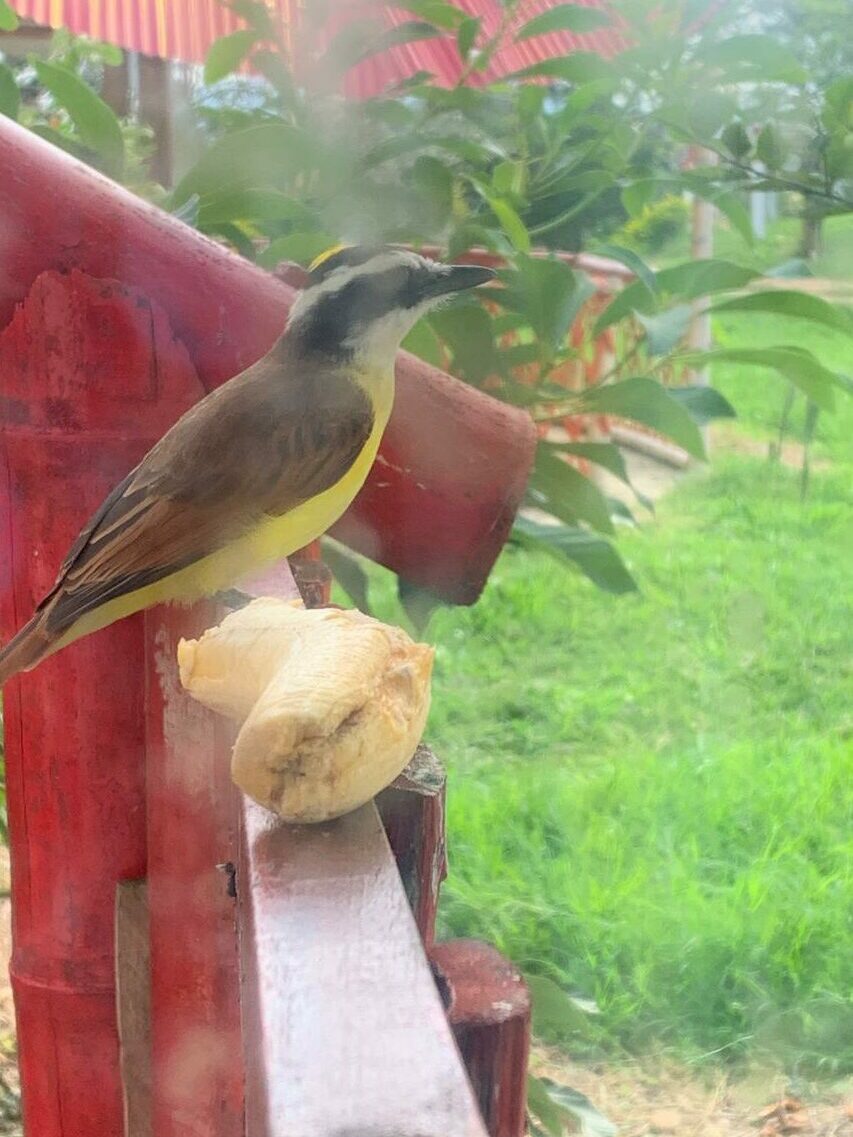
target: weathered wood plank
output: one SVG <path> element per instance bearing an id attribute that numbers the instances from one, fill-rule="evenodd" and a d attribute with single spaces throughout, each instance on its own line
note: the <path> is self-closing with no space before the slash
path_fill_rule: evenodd
<path id="1" fill-rule="evenodd" d="M 434 945 L 430 955 L 447 1008 L 448 1017 L 491 1137 L 524 1137 L 526 1118 L 526 1085 L 530 1038 L 530 1001 L 526 985 L 518 970 L 492 946 L 474 940 L 457 940 Z"/>
<path id="2" fill-rule="evenodd" d="M 115 935 L 117 1016 L 120 1048 L 120 1065 L 123 1089 L 125 1137 L 152 1137 L 151 1098 L 151 1048 L 150 1015 L 151 991 L 149 925 L 147 881 L 119 882 L 116 892 L 116 914 Z"/>
<path id="3" fill-rule="evenodd" d="M 447 873 L 445 834 L 445 806 L 446 776 L 441 763 L 428 747 L 421 745 L 406 768 L 392 784 L 377 796 L 376 804 L 423 942 L 428 948 L 434 940 L 436 915 L 440 886 Z"/>
<path id="4" fill-rule="evenodd" d="M 484 1137 L 485 1131 L 449 1028 L 388 843 L 373 803 L 333 823 L 291 828 L 247 799 L 243 799 L 241 859 L 237 879 L 243 1020 L 247 1137 Z"/>

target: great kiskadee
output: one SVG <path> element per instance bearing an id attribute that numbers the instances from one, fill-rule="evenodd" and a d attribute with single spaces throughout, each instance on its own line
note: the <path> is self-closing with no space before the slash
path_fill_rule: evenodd
<path id="1" fill-rule="evenodd" d="M 370 471 L 393 404 L 394 359 L 401 340 L 422 314 L 452 293 L 481 284 L 493 276 L 491 269 L 435 263 L 411 252 L 385 246 L 338 247 L 314 261 L 306 285 L 293 304 L 285 332 L 266 356 L 199 402 L 178 421 L 106 499 L 77 538 L 60 569 L 56 583 L 26 624 L 0 654 L 0 684 L 75 640 L 145 607 L 168 600 L 189 600 L 228 588 L 245 573 L 296 551 L 326 531 L 346 510 Z"/>

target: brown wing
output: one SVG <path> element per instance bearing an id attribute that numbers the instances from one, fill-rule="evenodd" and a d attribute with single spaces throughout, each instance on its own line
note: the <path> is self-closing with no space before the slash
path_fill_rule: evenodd
<path id="1" fill-rule="evenodd" d="M 278 516 L 335 484 L 347 472 L 366 443 L 373 425 L 372 407 L 364 391 L 337 371 L 318 369 L 309 378 L 283 373 L 284 363 L 268 358 L 211 394 L 185 415 L 113 492 L 83 530 L 63 564 L 55 587 L 42 603 L 52 635 L 63 634 L 81 615 L 107 601 L 149 585 L 211 554 L 250 530 L 265 516 Z"/>

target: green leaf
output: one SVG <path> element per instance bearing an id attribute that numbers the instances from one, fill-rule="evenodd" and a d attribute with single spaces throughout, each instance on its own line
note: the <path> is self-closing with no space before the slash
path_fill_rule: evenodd
<path id="1" fill-rule="evenodd" d="M 629 268 L 646 286 L 650 293 L 657 292 L 657 280 L 655 274 L 642 258 L 632 250 L 614 244 L 607 244 L 596 247 L 595 255 L 615 260 Z"/>
<path id="2" fill-rule="evenodd" d="M 679 192 L 681 187 L 677 179 L 671 178 L 643 178 L 626 185 L 621 192 L 622 204 L 631 217 L 638 217 L 647 205 L 665 193 Z"/>
<path id="3" fill-rule="evenodd" d="M 848 335 L 853 335 L 853 317 L 849 309 L 833 304 L 813 294 L 791 290 L 774 290 L 749 293 L 718 302 L 709 309 L 714 314 L 734 312 L 745 313 L 763 312 L 801 319 L 816 323 Z"/>
<path id="4" fill-rule="evenodd" d="M 172 207 L 181 204 L 195 192 L 201 198 L 243 186 L 263 187 L 283 181 L 294 174 L 315 168 L 320 162 L 317 146 L 297 127 L 277 121 L 253 126 L 225 135 L 209 148 L 181 180 L 170 196 Z"/>
<path id="5" fill-rule="evenodd" d="M 332 41 L 319 65 L 327 67 L 331 65 L 335 70 L 342 73 L 376 54 L 381 54 L 395 46 L 437 37 L 442 32 L 432 24 L 421 21 L 408 21 L 394 27 L 382 28 L 376 23 L 364 22 L 348 25 Z"/>
<path id="6" fill-rule="evenodd" d="M 180 206 L 172 211 L 172 214 L 175 218 L 192 227 L 197 227 L 198 221 L 199 204 L 200 200 L 198 195 L 193 195 Z"/>
<path id="7" fill-rule="evenodd" d="M 76 140 L 52 128 L 42 124 L 35 124 L 30 128 L 33 133 L 82 161 L 89 162 L 93 156 L 93 152 Z"/>
<path id="8" fill-rule="evenodd" d="M 453 357 L 452 371 L 475 385 L 497 371 L 497 364 L 491 319 L 485 309 L 474 303 L 464 303 L 435 311 L 428 317 L 429 324 L 450 349 Z"/>
<path id="9" fill-rule="evenodd" d="M 557 5 L 543 12 L 522 26 L 515 38 L 519 40 L 553 32 L 566 30 L 578 33 L 585 33 L 610 24 L 607 14 L 598 9 L 568 3 Z"/>
<path id="10" fill-rule="evenodd" d="M 703 45 L 696 53 L 696 58 L 707 65 L 719 68 L 734 79 L 746 78 L 756 80 L 779 81 L 797 84 L 805 82 L 809 78 L 790 50 L 777 39 L 768 35 L 752 34 L 734 35 L 720 42 Z"/>
<path id="11" fill-rule="evenodd" d="M 564 454 L 570 454 L 589 461 L 606 469 L 626 484 L 630 486 L 630 481 L 622 454 L 619 448 L 612 443 L 592 442 L 569 442 L 565 443 L 539 443 Z"/>
<path id="12" fill-rule="evenodd" d="M 752 149 L 752 143 L 742 123 L 736 120 L 728 124 L 724 129 L 721 136 L 723 144 L 733 157 L 739 160 L 745 158 Z"/>
<path id="13" fill-rule="evenodd" d="M 397 581 L 397 589 L 398 599 L 417 633 L 421 634 L 425 630 L 434 611 L 443 605 L 443 601 L 433 593 L 398 576 Z"/>
<path id="14" fill-rule="evenodd" d="M 777 131 L 769 122 L 761 130 L 756 142 L 756 155 L 770 171 L 779 170 L 784 165 L 785 157 Z"/>
<path id="15" fill-rule="evenodd" d="M 566 992 L 556 983 L 546 976 L 525 974 L 524 978 L 531 998 L 532 1024 L 534 1032 L 538 1035 L 563 1035 L 585 1029 L 588 1024 L 588 1016 Z"/>
<path id="16" fill-rule="evenodd" d="M 347 594 L 355 606 L 362 612 L 368 615 L 372 615 L 369 599 L 369 579 L 364 569 L 360 558 L 334 539 L 324 536 L 321 541 L 323 559 L 336 581 Z"/>
<path id="17" fill-rule="evenodd" d="M 764 275 L 771 278 L 795 279 L 815 276 L 808 262 L 800 256 L 788 259 L 781 263 L 766 270 Z"/>
<path id="18" fill-rule="evenodd" d="M 537 505 L 561 520 L 571 525 L 583 521 L 600 532 L 612 534 L 614 529 L 608 506 L 602 494 L 590 479 L 582 474 L 574 467 L 552 454 L 547 447 L 539 446 L 529 489 Z"/>
<path id="19" fill-rule="evenodd" d="M 520 252 L 529 252 L 531 245 L 530 235 L 523 221 L 516 211 L 508 202 L 503 199 L 488 195 L 487 199 L 489 206 L 497 218 L 502 228 L 513 245 Z"/>
<path id="20" fill-rule="evenodd" d="M 652 356 L 666 355 L 679 343 L 687 331 L 693 315 L 693 311 L 690 305 L 679 305 L 652 316 L 645 316 L 641 313 L 637 313 L 637 319 L 646 332 L 646 348 Z"/>
<path id="21" fill-rule="evenodd" d="M 105 171 L 115 178 L 121 175 L 124 163 L 124 141 L 119 121 L 112 109 L 79 77 L 61 65 L 37 59 L 34 64 L 40 83 L 48 90 L 55 100 L 69 115 L 83 144 L 91 149 L 101 158 Z"/>
<path id="22" fill-rule="evenodd" d="M 451 211 L 453 198 L 453 176 L 449 168 L 441 161 L 429 155 L 422 154 L 416 160 L 412 168 L 412 178 L 419 190 L 426 195 L 430 206 L 436 210 L 439 217 L 443 220 Z"/>
<path id="23" fill-rule="evenodd" d="M 245 21 L 257 33 L 260 38 L 274 39 L 275 31 L 267 5 L 261 0 L 226 0 L 226 6 L 237 16 Z"/>
<path id="24" fill-rule="evenodd" d="M 203 229 L 223 222 L 241 221 L 291 220 L 313 229 L 317 227 L 314 213 L 297 200 L 277 190 L 268 189 L 242 188 L 224 190 L 220 193 L 212 193 L 199 199 L 198 223 Z"/>
<path id="25" fill-rule="evenodd" d="M 616 1125 L 599 1112 L 584 1094 L 569 1087 L 558 1084 L 544 1077 L 541 1082 L 547 1094 L 558 1106 L 580 1122 L 583 1137 L 617 1137 L 618 1131 Z"/>
<path id="26" fill-rule="evenodd" d="M 13 32 L 18 28 L 20 21 L 16 13 L 7 0 L 0 0 L 0 31 L 9 32 Z"/>
<path id="27" fill-rule="evenodd" d="M 14 74 L 10 68 L 4 64 L 0 62 L 0 114 L 17 121 L 20 107 L 20 92 Z"/>
<path id="28" fill-rule="evenodd" d="M 457 48 L 461 59 L 463 63 L 467 61 L 481 28 L 481 19 L 478 17 L 468 17 L 461 22 L 457 34 Z"/>
<path id="29" fill-rule="evenodd" d="M 689 300 L 717 292 L 741 288 L 761 275 L 758 271 L 736 263 L 720 259 L 705 259 L 685 262 L 660 271 L 657 275 L 657 280 L 660 291 L 681 299 Z"/>
<path id="30" fill-rule="evenodd" d="M 731 120 L 737 109 L 737 102 L 731 95 L 714 91 L 702 90 L 691 105 L 687 109 L 687 119 L 690 129 L 702 140 L 711 140 L 723 126 Z"/>
<path id="31" fill-rule="evenodd" d="M 435 26 L 450 31 L 456 30 L 466 18 L 463 10 L 444 0 L 401 0 L 392 6 L 408 11 L 418 18 Z"/>
<path id="32" fill-rule="evenodd" d="M 714 387 L 704 386 L 685 386 L 667 388 L 670 396 L 684 407 L 698 425 L 703 426 L 712 421 L 723 418 L 736 418 L 736 410 Z"/>
<path id="33" fill-rule="evenodd" d="M 610 414 L 630 420 L 650 428 L 667 437 L 696 458 L 704 459 L 705 449 L 701 433 L 689 412 L 657 380 L 639 375 L 616 383 L 589 389 L 580 396 L 577 407 L 581 413 L 599 413 Z"/>
<path id="34" fill-rule="evenodd" d="M 402 349 L 411 353 L 435 367 L 444 368 L 444 355 L 439 338 L 427 320 L 421 319 L 415 325 L 402 342 Z"/>
<path id="35" fill-rule="evenodd" d="M 569 330 L 581 306 L 594 289 L 587 277 L 576 274 L 570 265 L 553 257 L 542 258 L 519 255 L 513 260 L 513 270 L 503 274 L 504 290 L 494 292 L 496 302 L 525 316 L 543 349 L 542 358 L 547 359 L 553 356 L 564 343 Z"/>
<path id="36" fill-rule="evenodd" d="M 562 109 L 554 116 L 556 124 L 563 130 L 567 130 L 574 125 L 575 121 L 594 104 L 612 94 L 617 84 L 616 74 L 582 84 L 568 96 Z"/>
<path id="37" fill-rule="evenodd" d="M 835 404 L 834 387 L 847 388 L 844 377 L 823 366 L 811 353 L 794 346 L 779 346 L 768 348 L 728 348 L 688 354 L 678 358 L 689 364 L 711 364 L 719 362 L 741 363 L 776 370 L 804 393 L 810 399 L 822 409 L 833 411 Z"/>
<path id="38" fill-rule="evenodd" d="M 699 195 L 711 202 L 727 219 L 749 245 L 754 244 L 754 234 L 750 215 L 740 196 L 735 192 L 722 193 L 704 192 Z"/>
<path id="39" fill-rule="evenodd" d="M 237 31 L 214 41 L 209 50 L 204 64 L 204 82 L 209 85 L 217 82 L 236 70 L 257 42 L 259 38 L 254 30 L 246 29 Z"/>
<path id="40" fill-rule="evenodd" d="M 522 189 L 524 174 L 524 163 L 506 160 L 499 163 L 492 172 L 492 184 L 497 194 L 520 193 Z"/>
<path id="41" fill-rule="evenodd" d="M 256 257 L 256 248 L 254 242 L 241 226 L 234 223 L 223 222 L 209 228 L 209 234 L 222 238 L 233 246 L 237 252 L 248 260 L 254 261 Z"/>
<path id="42" fill-rule="evenodd" d="M 310 231 L 300 231 L 274 239 L 258 257 L 258 263 L 263 267 L 272 269 L 283 261 L 295 262 L 304 265 L 310 264 L 320 253 L 336 244 L 336 238 L 327 232 L 316 230 Z"/>
<path id="43" fill-rule="evenodd" d="M 544 1085 L 542 1080 L 532 1075 L 527 1076 L 527 1100 L 529 1109 L 539 1121 L 548 1137 L 564 1137 L 567 1124 L 570 1119 L 562 1108 L 551 1098 Z"/>
<path id="44" fill-rule="evenodd" d="M 506 79 L 515 80 L 545 76 L 580 85 L 612 78 L 614 73 L 613 66 L 593 52 L 575 52 L 569 55 L 542 60 L 530 66 L 510 74 Z"/>
<path id="45" fill-rule="evenodd" d="M 638 280 L 623 288 L 597 319 L 593 327 L 593 335 L 598 337 L 606 328 L 632 314 L 647 313 L 653 313 L 656 307 L 656 297 L 643 280 Z"/>
<path id="46" fill-rule="evenodd" d="M 583 529 L 561 525 L 542 524 L 520 515 L 515 521 L 512 532 L 515 540 L 528 547 L 540 549 L 560 561 L 569 560 L 594 583 L 601 589 L 614 594 L 622 594 L 637 590 L 637 586 L 620 557 L 610 542 Z"/>
<path id="47" fill-rule="evenodd" d="M 279 94 L 285 107 L 292 109 L 297 102 L 297 94 L 295 89 L 292 75 L 279 53 L 265 50 L 255 51 L 252 57 L 252 67 L 260 73 L 272 86 Z"/>

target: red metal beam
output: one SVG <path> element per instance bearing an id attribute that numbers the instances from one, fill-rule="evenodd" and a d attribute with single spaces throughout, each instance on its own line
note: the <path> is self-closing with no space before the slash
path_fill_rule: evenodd
<path id="1" fill-rule="evenodd" d="M 242 370 L 266 351 L 282 331 L 293 292 L 283 284 L 0 115 L 0 328 L 43 270 L 78 268 L 98 278 L 113 278 L 137 287 L 165 310 L 177 339 L 185 346 L 205 388 L 211 388 Z M 413 581 L 456 603 L 475 601 L 502 546 L 525 488 L 535 448 L 535 433 L 528 415 L 462 384 L 406 354 L 400 356 L 396 405 L 379 458 L 367 485 L 338 531 L 344 540 Z"/>

